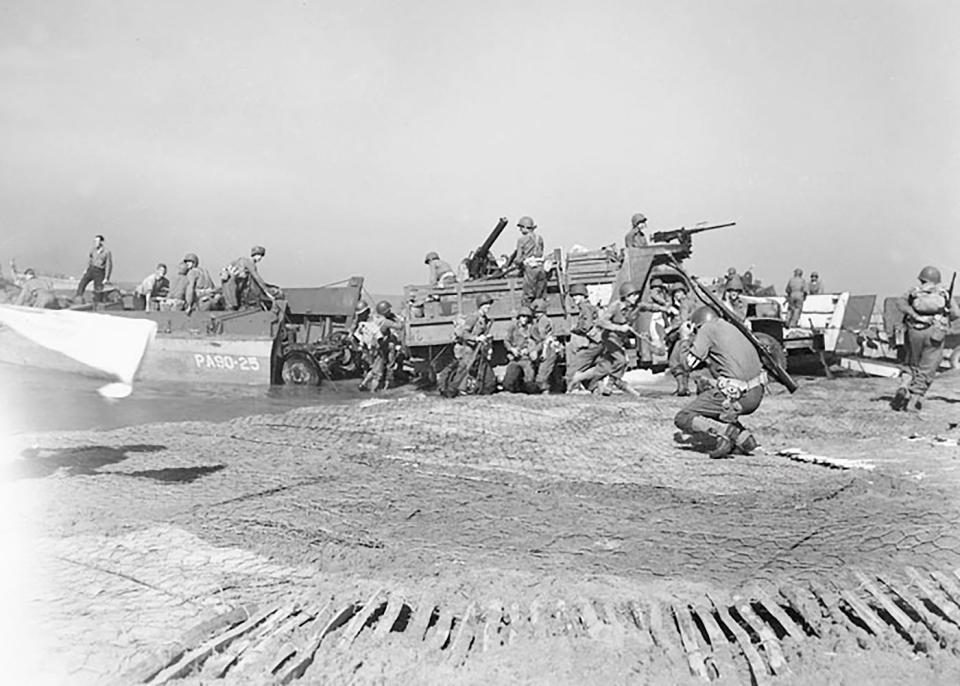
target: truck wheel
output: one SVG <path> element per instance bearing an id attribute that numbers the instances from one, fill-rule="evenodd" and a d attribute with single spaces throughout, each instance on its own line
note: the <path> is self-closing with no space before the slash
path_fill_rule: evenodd
<path id="1" fill-rule="evenodd" d="M 760 344 L 771 356 L 775 360 L 779 366 L 785 370 L 787 369 L 787 357 L 783 346 L 772 336 L 768 334 L 760 332 L 754 334 Z"/>
<path id="2" fill-rule="evenodd" d="M 293 385 L 320 385 L 320 373 L 316 364 L 308 353 L 301 352 L 291 352 L 284 358 L 281 370 L 281 377 L 284 384 Z"/>

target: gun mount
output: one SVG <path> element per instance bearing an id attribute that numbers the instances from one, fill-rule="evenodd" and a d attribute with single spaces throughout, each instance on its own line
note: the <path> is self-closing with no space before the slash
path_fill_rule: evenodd
<path id="1" fill-rule="evenodd" d="M 470 279 L 480 279 L 487 278 L 496 274 L 498 270 L 498 266 L 495 260 L 490 254 L 490 250 L 493 244 L 499 237 L 508 223 L 507 218 L 501 217 L 496 225 L 483 243 L 467 258 L 467 269 Z"/>
<path id="2" fill-rule="evenodd" d="M 673 253 L 680 259 L 684 259 L 689 258 L 692 252 L 692 243 L 691 236 L 698 233 L 735 226 L 737 222 L 730 222 L 710 225 L 706 225 L 704 221 L 691 228 L 681 227 L 675 229 L 655 232 L 651 236 L 652 243 L 669 243 L 676 240 L 683 249 Z"/>

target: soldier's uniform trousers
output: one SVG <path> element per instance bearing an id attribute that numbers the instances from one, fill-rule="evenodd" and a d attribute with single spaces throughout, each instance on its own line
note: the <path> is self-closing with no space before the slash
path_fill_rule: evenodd
<path id="1" fill-rule="evenodd" d="M 697 417 L 703 417 L 731 424 L 737 422 L 739 417 L 753 413 L 759 406 L 764 395 L 764 386 L 758 386 L 747 391 L 737 400 L 733 402 L 718 388 L 711 388 L 698 394 L 695 399 L 680 410 L 675 419 L 676 426 L 682 430 L 691 433 L 704 430 L 709 427 L 700 426 Z"/>
<path id="2" fill-rule="evenodd" d="M 575 373 L 586 371 L 592 367 L 603 350 L 603 343 L 590 341 L 587 337 L 576 334 L 571 334 L 567 349 L 567 375 L 568 381 Z"/>
<path id="3" fill-rule="evenodd" d="M 790 297 L 788 301 L 788 327 L 797 327 L 799 324 L 804 302 L 803 298 L 798 298 Z"/>
<path id="4" fill-rule="evenodd" d="M 548 277 L 547 273 L 542 266 L 523 266 L 523 278 L 521 302 L 522 305 L 528 306 L 536 299 L 543 298 L 546 292 Z"/>
<path id="5" fill-rule="evenodd" d="M 926 393 L 933 381 L 943 357 L 944 339 L 944 333 L 941 328 L 933 325 L 922 329 L 918 329 L 911 327 L 907 327 L 907 357 L 906 361 L 912 378 L 908 387 L 911 394 L 921 396 Z"/>
<path id="6" fill-rule="evenodd" d="M 504 373 L 502 384 L 503 388 L 509 392 L 513 392 L 517 393 L 526 391 L 530 385 L 534 384 L 535 374 L 534 367 L 532 362 L 529 357 L 509 362 Z"/>

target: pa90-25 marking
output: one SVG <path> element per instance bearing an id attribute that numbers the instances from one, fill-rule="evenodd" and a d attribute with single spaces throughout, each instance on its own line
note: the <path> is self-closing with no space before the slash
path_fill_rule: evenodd
<path id="1" fill-rule="evenodd" d="M 194 360 L 197 368 L 206 369 L 217 369 L 231 371 L 235 370 L 244 371 L 251 371 L 255 372 L 260 370 L 260 362 L 258 358 L 254 356 L 238 356 L 218 354 L 215 355 L 198 353 L 194 355 Z"/>

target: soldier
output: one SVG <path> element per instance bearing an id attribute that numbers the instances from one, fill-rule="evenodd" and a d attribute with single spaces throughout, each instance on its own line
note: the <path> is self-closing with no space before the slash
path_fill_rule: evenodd
<path id="1" fill-rule="evenodd" d="M 646 228 L 647 218 L 641 213 L 635 213 L 631 218 L 631 230 L 624 236 L 625 247 L 629 248 L 642 247 L 646 246 L 648 242 L 644 232 Z"/>
<path id="2" fill-rule="evenodd" d="M 375 311 L 370 320 L 359 324 L 361 333 L 358 337 L 365 351 L 365 360 L 369 369 L 357 389 L 363 391 L 377 391 L 383 388 L 388 388 L 393 380 L 400 343 L 400 332 L 403 326 L 402 319 L 392 311 L 392 304 L 384 299 L 376 304 Z"/>
<path id="3" fill-rule="evenodd" d="M 950 321 L 960 318 L 960 308 L 950 294 L 941 284 L 941 272 L 933 266 L 925 266 L 918 276 L 920 283 L 897 300 L 898 309 L 903 313 L 906 326 L 907 359 L 910 375 L 904 379 L 905 384 L 898 389 L 891 403 L 892 410 L 919 411 L 922 407 L 922 400 L 933 381 L 943 357 L 944 340 Z"/>
<path id="4" fill-rule="evenodd" d="M 598 313 L 597 309 L 588 299 L 586 286 L 582 284 L 572 284 L 567 291 L 576 307 L 576 319 L 570 326 L 570 338 L 567 349 L 567 384 L 569 393 L 582 392 L 586 390 L 581 383 L 574 384 L 572 380 L 574 375 L 578 372 L 584 372 L 592 367 L 603 349 L 600 330 L 596 325 Z"/>
<path id="5" fill-rule="evenodd" d="M 183 297 L 183 309 L 189 314 L 196 310 L 203 311 L 218 309 L 222 306 L 219 295 L 216 291 L 212 278 L 206 268 L 200 268 L 199 259 L 196 254 L 189 253 L 184 258 L 184 263 L 188 268 L 186 273 Z"/>
<path id="6" fill-rule="evenodd" d="M 810 273 L 810 279 L 808 287 L 808 295 L 819 295 L 823 293 L 823 285 L 820 279 L 818 272 L 814 271 Z"/>
<path id="7" fill-rule="evenodd" d="M 724 290 L 728 290 L 730 282 L 735 279 L 739 280 L 740 278 L 737 272 L 735 267 L 729 267 L 724 277 L 723 284 Z"/>
<path id="8" fill-rule="evenodd" d="M 708 453 L 711 458 L 725 458 L 735 449 L 744 454 L 748 454 L 757 447 L 756 439 L 740 422 L 740 417 L 753 413 L 761 403 L 767 378 L 756 350 L 751 343 L 735 326 L 719 318 L 712 308 L 703 305 L 694 312 L 689 325 L 693 338 L 686 360 L 688 369 L 693 369 L 704 363 L 708 363 L 715 378 L 715 384 L 699 393 L 695 399 L 679 411 L 673 423 L 682 431 L 691 434 L 707 434 L 716 439 L 715 447 Z M 707 419 L 726 424 L 726 430 L 722 435 Z"/>
<path id="9" fill-rule="evenodd" d="M 157 300 L 166 296 L 170 287 L 170 283 L 166 276 L 167 272 L 167 266 L 160 262 L 156 267 L 155 271 L 148 275 L 134 290 L 135 302 L 142 306 L 137 309 L 151 310 L 151 304 Z"/>
<path id="10" fill-rule="evenodd" d="M 428 282 L 431 287 L 445 287 L 449 286 L 457 281 L 457 276 L 450 265 L 446 262 L 440 259 L 438 253 L 432 251 L 427 253 L 424 260 L 425 264 L 429 266 L 429 280 Z"/>
<path id="11" fill-rule="evenodd" d="M 496 388 L 496 379 L 490 367 L 492 337 L 491 332 L 492 322 L 488 314 L 494 299 L 488 294 L 479 294 L 476 299 L 477 310 L 454 324 L 455 333 L 454 360 L 438 381 L 442 395 L 453 396 L 461 393 L 493 393 Z"/>
<path id="12" fill-rule="evenodd" d="M 526 306 L 520 306 L 515 320 L 509 327 L 505 341 L 505 345 L 510 361 L 506 368 L 502 383 L 504 390 L 515 393 L 536 391 L 536 375 L 534 363 L 538 358 L 539 343 L 534 336 L 534 332 L 532 324 L 533 316 L 532 310 Z"/>
<path id="13" fill-rule="evenodd" d="M 275 303 L 274 288 L 268 285 L 260 275 L 258 271 L 258 265 L 265 255 L 265 248 L 259 245 L 251 247 L 250 258 L 242 257 L 238 258 L 226 266 L 221 273 L 223 299 L 227 310 L 238 310 L 243 303 L 257 308 L 264 302 Z"/>
<path id="14" fill-rule="evenodd" d="M 523 216 L 518 221 L 517 225 L 521 233 L 515 251 L 508 261 L 506 270 L 515 264 L 519 264 L 523 275 L 523 286 L 521 304 L 529 306 L 535 299 L 543 297 L 546 290 L 547 280 L 547 274 L 543 267 L 544 246 L 542 237 L 534 233 L 537 227 L 533 219 L 528 216 Z"/>
<path id="15" fill-rule="evenodd" d="M 98 303 L 102 298 L 103 284 L 110 281 L 112 273 L 112 253 L 104 247 L 105 240 L 103 236 L 98 234 L 94 238 L 94 244 L 89 252 L 87 265 L 78 285 L 75 295 L 78 299 L 82 298 L 88 284 L 92 281 L 94 285 L 94 301 Z"/>
<path id="16" fill-rule="evenodd" d="M 680 282 L 675 286 L 672 294 L 673 306 L 677 309 L 677 314 L 670 317 L 665 338 L 669 350 L 668 357 L 668 367 L 671 374 L 675 377 L 677 384 L 675 395 L 683 397 L 690 394 L 689 388 L 690 372 L 685 363 L 686 354 L 689 348 L 689 328 L 683 325 L 691 320 L 692 314 L 698 307 L 698 302 L 695 298 L 691 298 L 686 283 Z"/>
<path id="17" fill-rule="evenodd" d="M 549 392 L 551 376 L 556 365 L 559 345 L 553 333 L 553 326 L 547 314 L 547 303 L 543 298 L 534 299 L 530 309 L 534 312 L 532 325 L 534 338 L 539 345 L 538 354 L 539 363 L 537 370 L 536 385 L 540 392 Z"/>
<path id="18" fill-rule="evenodd" d="M 55 310 L 60 309 L 59 302 L 54 293 L 47 288 L 36 276 L 34 269 L 29 268 L 24 271 L 24 280 L 20 287 L 20 292 L 13 304 L 19 306 Z"/>
<path id="19" fill-rule="evenodd" d="M 793 271 L 793 276 L 787 283 L 785 290 L 787 298 L 788 312 L 788 327 L 794 327 L 798 326 L 803 308 L 803 304 L 808 292 L 807 284 L 803 278 L 803 273 L 802 269 L 798 268 Z"/>
<path id="20" fill-rule="evenodd" d="M 738 317 L 741 321 L 745 321 L 747 317 L 747 303 L 743 301 L 741 297 L 744 291 L 744 287 L 741 278 L 735 275 L 727 280 L 726 287 L 723 296 L 724 303 L 730 311 Z"/>

